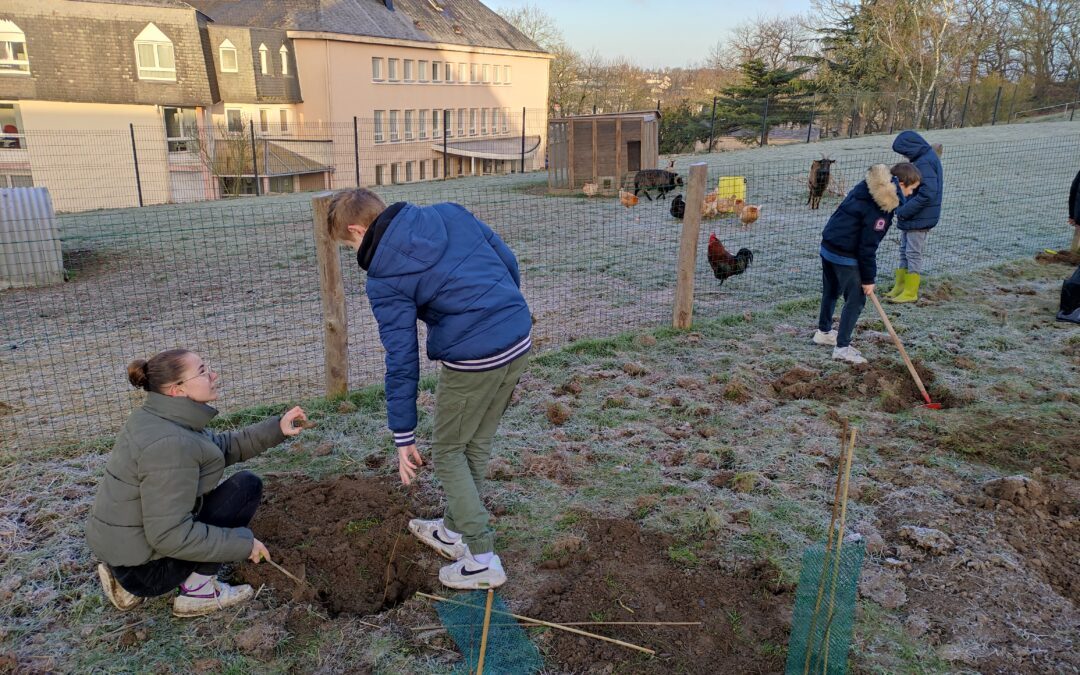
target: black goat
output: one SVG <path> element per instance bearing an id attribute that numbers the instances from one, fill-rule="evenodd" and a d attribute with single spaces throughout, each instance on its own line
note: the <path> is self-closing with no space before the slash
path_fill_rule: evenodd
<path id="1" fill-rule="evenodd" d="M 823 156 L 823 159 L 813 161 L 808 182 L 809 193 L 808 204 L 813 211 L 819 208 L 820 201 L 826 190 L 830 181 L 831 165 L 836 161 Z"/>
<path id="2" fill-rule="evenodd" d="M 637 196 L 639 191 L 643 190 L 647 199 L 652 201 L 649 190 L 658 189 L 660 197 L 665 198 L 667 193 L 676 187 L 684 184 L 683 179 L 676 172 L 658 169 L 648 169 L 639 171 L 635 174 L 633 195 Z"/>

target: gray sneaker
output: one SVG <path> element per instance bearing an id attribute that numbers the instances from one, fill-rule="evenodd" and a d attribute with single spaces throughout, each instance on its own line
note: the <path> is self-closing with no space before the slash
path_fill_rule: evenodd
<path id="1" fill-rule="evenodd" d="M 440 583 L 451 588 L 469 590 L 495 588 L 506 582 L 506 575 L 501 563 L 500 558 L 495 554 L 487 564 L 479 563 L 470 553 L 460 560 L 441 568 L 439 574 Z"/>
<path id="2" fill-rule="evenodd" d="M 468 554 L 468 548 L 461 538 L 453 539 L 447 534 L 442 518 L 433 520 L 411 519 L 408 525 L 410 531 L 421 541 L 435 550 L 441 555 L 449 560 L 456 561 L 461 559 Z"/>
<path id="3" fill-rule="evenodd" d="M 108 565 L 100 562 L 97 567 L 97 572 L 105 595 L 116 608 L 121 611 L 130 611 L 142 603 L 144 598 L 132 594 L 123 588 L 116 579 Z"/>
<path id="4" fill-rule="evenodd" d="M 826 332 L 820 330 L 816 330 L 812 340 L 816 344 L 820 345 L 833 346 L 835 347 L 837 342 L 837 331 L 836 329 Z"/>
<path id="5" fill-rule="evenodd" d="M 253 597 L 254 591 L 250 585 L 244 585 L 232 586 L 213 578 L 199 588 L 188 590 L 183 590 L 175 599 L 173 605 L 173 615 L 181 618 L 201 616 L 241 604 Z"/>
<path id="6" fill-rule="evenodd" d="M 833 351 L 833 359 L 844 361 L 856 365 L 868 363 L 867 361 L 856 348 L 849 346 L 845 347 L 835 347 Z"/>

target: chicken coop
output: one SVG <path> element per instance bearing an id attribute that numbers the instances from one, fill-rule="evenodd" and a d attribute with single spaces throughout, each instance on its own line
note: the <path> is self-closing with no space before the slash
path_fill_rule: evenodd
<path id="1" fill-rule="evenodd" d="M 587 183 L 594 184 L 598 192 L 615 193 L 621 186 L 631 184 L 634 173 L 640 170 L 658 168 L 660 111 L 645 111 L 589 115 L 550 119 L 549 124 L 548 147 L 548 185 L 551 192 L 579 191 Z"/>

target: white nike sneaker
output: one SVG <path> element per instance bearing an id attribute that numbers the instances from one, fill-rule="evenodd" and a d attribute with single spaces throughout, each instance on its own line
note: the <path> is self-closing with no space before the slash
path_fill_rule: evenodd
<path id="1" fill-rule="evenodd" d="M 833 351 L 833 359 L 844 361 L 856 365 L 868 363 L 867 361 L 856 348 L 849 346 L 845 347 L 835 347 Z"/>
<path id="2" fill-rule="evenodd" d="M 208 614 L 241 604 L 252 598 L 254 594 L 252 587 L 246 584 L 235 586 L 230 585 L 213 578 L 198 588 L 187 590 L 182 588 L 180 594 L 175 599 L 173 605 L 173 615 L 179 617 L 194 617 Z"/>
<path id="3" fill-rule="evenodd" d="M 421 541 L 435 550 L 441 555 L 449 560 L 456 561 L 461 559 L 468 554 L 468 548 L 459 535 L 456 539 L 450 536 L 443 524 L 443 518 L 433 520 L 411 519 L 408 525 L 410 531 Z"/>
<path id="4" fill-rule="evenodd" d="M 121 611 L 128 611 L 134 608 L 143 602 L 143 598 L 132 594 L 123 588 L 119 583 L 106 563 L 99 563 L 97 570 L 99 578 L 104 592 L 106 596 L 116 608 Z"/>
<path id="5" fill-rule="evenodd" d="M 837 342 L 837 330 L 833 329 L 833 330 L 826 332 L 820 330 L 816 330 L 812 340 L 816 344 L 820 345 L 833 346 L 835 347 Z"/>
<path id="6" fill-rule="evenodd" d="M 449 588 L 469 590 L 495 588 L 500 586 L 506 582 L 506 575 L 498 556 L 494 555 L 487 564 L 479 563 L 472 555 L 467 553 L 464 557 L 456 562 L 441 568 L 439 575 L 440 582 Z"/>

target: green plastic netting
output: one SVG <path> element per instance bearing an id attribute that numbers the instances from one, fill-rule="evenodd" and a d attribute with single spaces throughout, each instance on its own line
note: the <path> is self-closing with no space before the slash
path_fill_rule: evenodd
<path id="1" fill-rule="evenodd" d="M 812 545 L 804 554 L 794 607 L 788 659 L 785 671 L 787 675 L 814 673 L 842 674 L 846 672 L 848 654 L 853 628 L 858 580 L 865 551 L 864 542 L 844 543 L 840 551 L 838 569 L 835 549 L 827 553 L 825 544 Z"/>
<path id="2" fill-rule="evenodd" d="M 543 660 L 538 650 L 514 618 L 506 614 L 510 610 L 496 593 L 493 600 L 484 665 L 484 673 L 514 675 L 531 675 L 543 669 Z M 436 602 L 435 607 L 441 621 L 464 658 L 455 671 L 464 673 L 475 672 L 479 656 L 487 591 L 471 591 L 466 593 L 460 593 L 448 599 L 454 602 Z"/>

